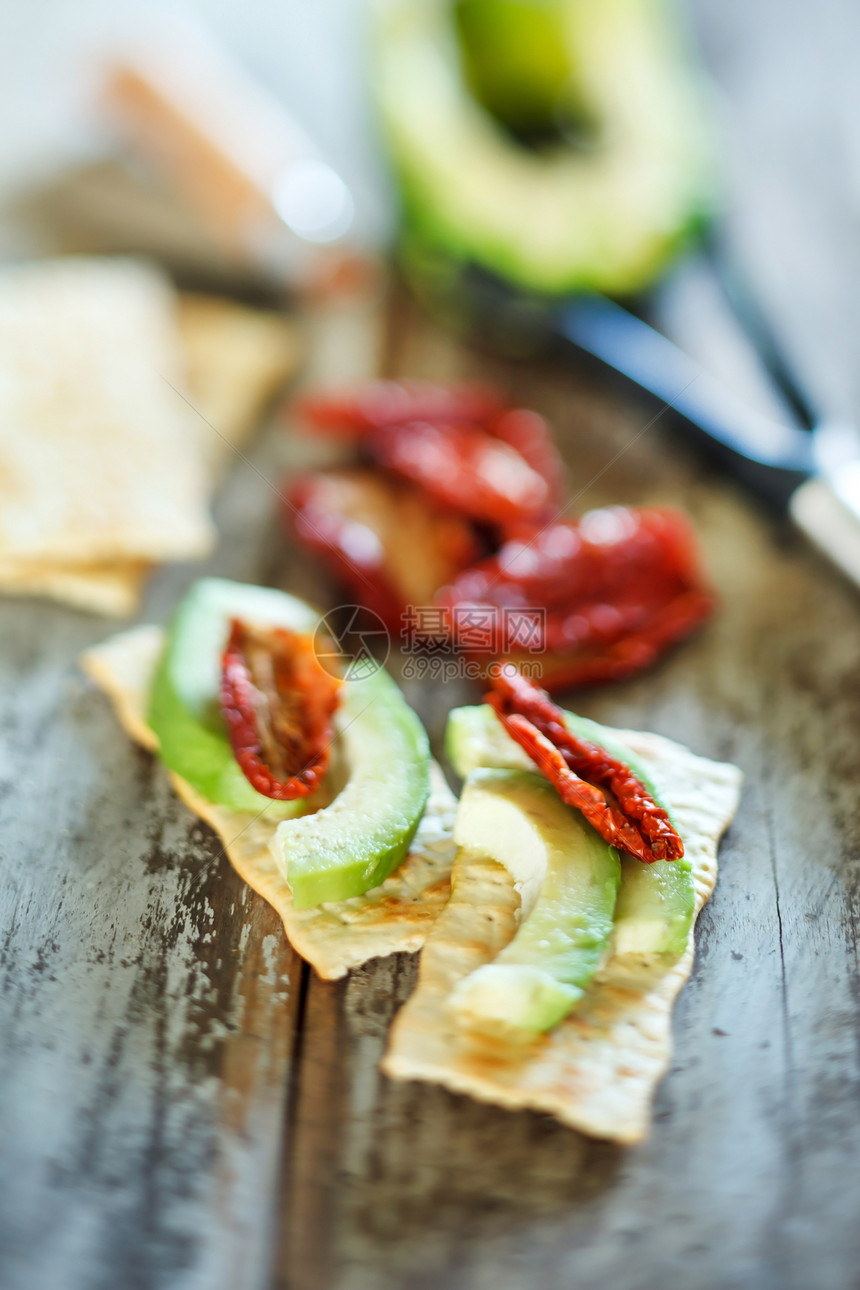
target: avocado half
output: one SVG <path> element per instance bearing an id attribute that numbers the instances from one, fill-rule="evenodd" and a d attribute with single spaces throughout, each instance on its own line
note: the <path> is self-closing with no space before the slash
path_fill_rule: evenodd
<path id="1" fill-rule="evenodd" d="M 161 760 L 210 802 L 234 811 L 280 822 L 270 842 L 273 858 L 292 891 L 295 908 L 358 896 L 382 882 L 403 860 L 422 817 L 428 797 L 430 753 L 425 730 L 392 679 L 380 668 L 361 679 L 345 681 L 334 723 L 341 774 L 330 771 L 322 788 L 309 797 L 282 802 L 260 795 L 245 778 L 235 759 L 219 704 L 221 660 L 232 617 L 262 626 L 283 627 L 302 633 L 315 632 L 320 620 L 318 612 L 302 601 L 281 591 L 206 577 L 191 588 L 173 616 L 150 696 L 149 723 L 158 740 Z"/>
<path id="2" fill-rule="evenodd" d="M 588 290 L 627 296 L 649 285 L 705 216 L 709 208 L 708 149 L 699 87 L 688 60 L 673 0 L 374 0 L 375 86 L 383 128 L 398 176 L 406 220 L 406 241 L 420 261 L 439 250 L 457 262 L 473 262 L 527 290 L 552 294 Z"/>

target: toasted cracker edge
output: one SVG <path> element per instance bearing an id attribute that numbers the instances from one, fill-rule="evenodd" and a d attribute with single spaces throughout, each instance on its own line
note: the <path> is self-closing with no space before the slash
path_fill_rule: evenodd
<path id="1" fill-rule="evenodd" d="M 551 1033 L 523 1042 L 464 1033 L 445 1006 L 455 982 L 497 954 L 517 930 L 518 900 L 510 874 L 501 866 L 459 855 L 452 871 L 452 898 L 428 938 L 421 958 L 417 988 L 396 1017 L 381 1068 L 393 1079 L 429 1081 L 507 1108 L 529 1108 L 550 1113 L 575 1129 L 627 1145 L 643 1140 L 650 1127 L 652 1099 L 671 1058 L 671 1017 L 674 1000 L 691 973 L 694 955 L 694 928 L 682 959 L 666 964 L 661 959 L 612 954 L 577 1010 Z M 715 888 L 718 841 L 736 811 L 742 774 L 735 766 L 707 761 L 661 736 L 622 731 L 618 735 L 645 761 L 662 786 L 682 833 L 694 871 L 697 915 Z"/>

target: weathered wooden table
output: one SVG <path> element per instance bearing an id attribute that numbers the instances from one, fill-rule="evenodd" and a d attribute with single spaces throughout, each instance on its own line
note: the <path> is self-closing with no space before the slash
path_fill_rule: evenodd
<path id="1" fill-rule="evenodd" d="M 590 1141 L 537 1114 L 509 1114 L 424 1085 L 392 1086 L 376 1070 L 390 1020 L 415 980 L 410 956 L 373 962 L 340 985 L 321 984 L 292 952 L 272 911 L 235 877 L 212 836 L 174 799 L 158 766 L 123 737 L 106 705 L 75 670 L 77 653 L 109 632 L 110 624 L 44 604 L 3 601 L 0 932 L 0 1287 L 14 1290 L 410 1290 L 414 1288 L 590 1290 L 847 1290 L 860 1284 L 860 884 L 859 599 L 787 529 L 691 452 L 663 421 L 638 438 L 651 410 L 572 375 L 533 366 L 507 368 L 461 350 L 397 296 L 385 359 L 389 371 L 434 377 L 485 372 L 554 419 L 579 488 L 629 444 L 579 503 L 671 501 L 692 511 L 724 602 L 705 633 L 638 680 L 576 700 L 584 712 L 611 723 L 655 729 L 743 767 L 748 777 L 740 814 L 723 847 L 718 891 L 701 919 L 696 971 L 676 1010 L 674 1064 L 658 1095 L 653 1138 L 635 1151 Z M 852 359 L 859 326 L 857 251 L 846 230 L 809 198 L 828 160 L 801 145 L 793 189 L 767 149 L 775 103 L 736 146 L 736 167 L 757 179 L 742 245 L 757 260 L 759 287 L 816 388 L 840 411 L 860 409 Z M 217 506 L 224 542 L 208 569 L 321 597 L 318 575 L 280 536 L 276 498 L 255 472 L 238 464 Z M 157 577 L 143 617 L 161 620 L 198 569 L 178 568 Z M 438 745 L 447 708 L 467 691 L 409 688 Z M 732 94 L 754 96 L 737 50 L 716 40 L 714 57 Z M 778 43 L 747 52 L 784 89 L 795 43 Z M 277 480 L 284 444 L 274 430 L 254 448 L 253 467 Z M 798 130 L 814 112 L 818 70 L 795 106 Z M 708 7 L 717 35 L 736 28 Z"/>

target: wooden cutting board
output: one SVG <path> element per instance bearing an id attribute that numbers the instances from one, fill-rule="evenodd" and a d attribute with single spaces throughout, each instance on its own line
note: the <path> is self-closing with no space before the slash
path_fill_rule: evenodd
<path id="1" fill-rule="evenodd" d="M 659 730 L 712 757 L 737 761 L 749 777 L 740 814 L 723 847 L 718 892 L 702 919 L 696 972 L 676 1011 L 676 1062 L 658 1097 L 653 1140 L 634 1152 L 587 1140 L 538 1115 L 505 1113 L 422 1085 L 393 1087 L 376 1071 L 389 1020 L 415 980 L 411 957 L 375 961 L 340 985 L 321 984 L 289 949 L 276 916 L 233 875 L 213 837 L 174 800 L 158 767 L 123 737 L 104 702 L 75 671 L 77 652 L 110 630 L 103 622 L 45 605 L 2 602 L 4 753 L 0 1095 L 0 1265 L 3 1285 L 263 1288 L 274 1260 L 278 1285 L 294 1288 L 519 1285 L 722 1285 L 770 1267 L 809 1267 L 826 1253 L 834 1287 L 856 1257 L 857 972 L 851 902 L 856 902 L 857 604 L 847 586 L 660 424 L 636 439 L 651 411 L 552 369 L 506 367 L 463 351 L 396 292 L 386 303 L 385 369 L 433 378 L 477 374 L 500 380 L 557 425 L 577 489 L 622 452 L 579 503 L 678 501 L 694 515 L 724 605 L 711 627 L 644 677 L 576 700 L 585 713 L 613 724 Z M 274 426 L 232 474 L 216 511 L 225 538 L 211 570 L 335 600 L 337 594 L 281 535 L 277 515 L 284 431 Z M 372 314 L 316 319 L 319 342 L 336 333 L 357 366 L 373 360 Z M 475 696 L 466 683 L 432 686 L 407 686 L 438 747 L 448 706 Z M 192 573 L 176 570 L 156 579 L 146 616 L 163 618 Z"/>

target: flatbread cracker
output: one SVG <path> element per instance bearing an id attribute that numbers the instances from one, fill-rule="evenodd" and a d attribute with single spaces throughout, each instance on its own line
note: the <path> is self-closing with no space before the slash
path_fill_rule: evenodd
<path id="1" fill-rule="evenodd" d="M 458 980 L 495 957 L 516 933 L 520 902 L 509 870 L 492 861 L 474 859 L 460 852 L 453 866 L 451 899 L 430 934 L 421 957 L 417 988 L 395 1019 L 382 1068 L 393 1079 L 430 1081 L 504 1107 L 540 1110 L 587 1134 L 628 1144 L 642 1140 L 650 1129 L 652 1097 L 671 1057 L 671 1013 L 674 1000 L 690 974 L 694 953 L 693 929 L 683 958 L 667 965 L 656 958 L 612 954 L 574 1013 L 547 1035 L 521 1042 L 463 1032 L 448 1013 L 447 1002 Z M 694 869 L 697 914 L 712 893 L 716 878 L 718 841 L 736 812 L 742 774 L 735 766 L 704 760 L 672 741 L 653 734 L 619 731 L 618 735 L 649 767 L 669 803 Z"/>
<path id="2" fill-rule="evenodd" d="M 243 879 L 278 911 L 291 944 L 324 979 L 337 979 L 372 958 L 420 949 L 450 895 L 450 873 L 455 850 L 452 837 L 457 802 L 434 762 L 427 809 L 406 859 L 386 881 L 362 896 L 295 911 L 290 890 L 276 866 L 268 846 L 278 822 L 217 807 L 200 796 L 187 782 L 171 772 L 171 784 L 186 804 L 220 836 L 231 863 Z M 152 752 L 157 749 L 157 739 L 145 722 L 151 679 L 165 639 L 160 627 L 143 626 L 115 636 L 82 656 L 82 668 L 112 700 L 120 723 L 133 740 Z"/>
<path id="3" fill-rule="evenodd" d="M 145 583 L 152 571 L 152 565 L 144 562 L 89 564 L 68 564 L 22 561 L 5 564 L 0 560 L 0 590 L 3 594 L 25 596 L 40 596 L 59 601 L 77 609 L 112 617 L 126 617 L 136 612 Z"/>
<path id="4" fill-rule="evenodd" d="M 180 345 L 174 322 L 174 294 L 168 281 L 156 269 L 133 261 L 67 259 L 7 267 L 0 276 L 0 559 L 83 564 L 201 557 L 211 551 L 216 536 L 209 514 L 201 430 L 169 387 L 182 382 Z"/>
<path id="5" fill-rule="evenodd" d="M 179 461 L 180 476 L 189 463 L 197 479 L 194 505 L 212 541 L 207 502 L 233 453 L 247 443 L 268 403 L 297 369 L 301 353 L 297 325 L 283 316 L 213 296 L 177 295 L 157 271 L 130 261 L 80 258 L 48 262 L 0 275 L 0 333 L 21 314 L 24 321 L 17 359 L 11 351 L 12 389 L 0 403 L 4 426 L 15 421 L 9 400 L 24 400 L 24 421 L 15 431 L 29 427 L 36 442 L 46 436 L 45 452 L 75 458 L 71 472 L 44 464 L 44 487 L 63 504 L 89 506 L 88 492 L 109 493 L 120 511 L 130 477 L 112 478 L 105 489 L 105 473 L 116 454 L 129 454 L 128 436 L 139 436 L 141 422 L 124 423 L 125 410 L 112 385 L 122 383 L 134 333 L 139 339 L 137 359 L 161 365 L 151 370 L 150 394 L 155 384 L 156 409 L 163 437 L 144 445 L 155 456 L 133 486 L 148 487 L 159 500 L 163 476 L 170 475 L 166 490 L 172 489 L 174 464 Z M 0 593 L 23 596 L 44 596 L 86 611 L 126 617 L 136 611 L 155 556 L 147 547 L 146 558 L 129 558 L 114 515 L 102 513 L 95 522 L 107 544 L 99 558 L 84 557 L 67 534 L 80 524 L 59 508 L 52 538 L 46 529 L 47 548 L 21 550 L 9 541 L 0 522 Z M 63 404 L 63 419 L 51 415 L 50 403 L 27 402 L 28 364 L 22 356 L 35 340 L 52 355 L 52 381 L 72 381 L 71 405 Z M 78 370 L 77 355 L 81 344 L 90 350 L 92 384 L 78 388 L 65 368 Z M 59 428 L 65 416 L 87 422 L 92 407 L 91 442 L 76 429 L 67 432 L 75 440 L 70 448 Z M 100 475 L 78 459 L 79 441 L 85 453 L 94 448 L 104 460 Z M 0 508 L 4 507 L 3 468 L 16 452 L 14 439 L 0 449 Z M 115 314 L 125 318 L 125 332 L 103 344 Z M 201 553 L 202 549 L 159 547 L 163 559 Z M 38 510 L 40 484 L 34 475 L 26 493 Z M 88 299 L 86 317 L 79 318 L 82 294 Z M 113 363 L 118 348 L 126 351 L 119 368 Z M 194 410 L 182 401 L 185 389 Z M 140 460 L 133 452 L 128 466 Z"/>
<path id="6" fill-rule="evenodd" d="M 268 405 L 298 368 L 302 351 L 297 323 L 272 311 L 262 311 L 224 298 L 182 293 L 177 301 L 177 321 L 183 348 L 187 384 L 195 409 L 216 432 L 208 431 L 206 450 L 212 476 L 215 481 L 232 459 L 232 450 L 243 448 L 249 441 Z"/>

